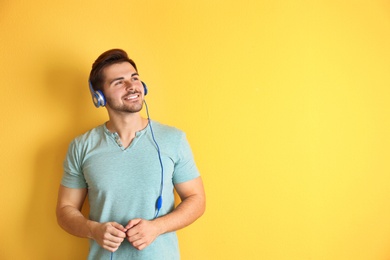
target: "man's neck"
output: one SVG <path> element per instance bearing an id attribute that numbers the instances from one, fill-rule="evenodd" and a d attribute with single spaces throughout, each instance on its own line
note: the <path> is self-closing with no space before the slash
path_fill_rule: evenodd
<path id="1" fill-rule="evenodd" d="M 139 113 L 137 113 L 130 116 L 122 117 L 116 117 L 110 116 L 110 120 L 106 124 L 107 129 L 111 132 L 116 132 L 119 136 L 124 147 L 128 147 L 131 143 L 137 133 L 147 127 L 148 121 L 147 119 L 141 117 Z"/>

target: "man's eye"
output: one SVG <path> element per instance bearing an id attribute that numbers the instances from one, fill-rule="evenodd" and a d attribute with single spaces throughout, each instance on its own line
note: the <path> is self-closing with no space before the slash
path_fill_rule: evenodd
<path id="1" fill-rule="evenodd" d="M 137 77 L 133 77 L 132 80 L 134 81 L 138 81 L 140 79 Z"/>
<path id="2" fill-rule="evenodd" d="M 123 81 L 117 81 L 114 85 L 116 86 L 124 84 L 123 83 Z"/>

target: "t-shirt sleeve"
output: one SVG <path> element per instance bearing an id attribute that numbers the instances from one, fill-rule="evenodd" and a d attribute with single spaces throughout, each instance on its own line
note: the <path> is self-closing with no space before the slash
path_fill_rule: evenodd
<path id="1" fill-rule="evenodd" d="M 185 182 L 197 178 L 200 174 L 194 160 L 193 154 L 185 134 L 182 132 L 181 138 L 178 149 L 178 160 L 176 161 L 173 176 L 173 183 L 176 184 Z"/>
<path id="2" fill-rule="evenodd" d="M 83 174 L 81 164 L 82 160 L 80 150 L 78 149 L 76 140 L 73 140 L 69 146 L 67 154 L 63 164 L 64 171 L 61 183 L 64 186 L 70 188 L 87 188 L 87 184 Z"/>

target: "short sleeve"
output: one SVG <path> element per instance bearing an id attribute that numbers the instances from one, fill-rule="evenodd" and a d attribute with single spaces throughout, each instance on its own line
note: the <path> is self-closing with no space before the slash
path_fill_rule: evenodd
<path id="1" fill-rule="evenodd" d="M 78 148 L 76 140 L 73 140 L 69 146 L 67 154 L 63 164 L 64 171 L 61 183 L 64 186 L 70 188 L 87 188 L 87 184 L 82 171 L 82 159 L 80 151 Z"/>
<path id="2" fill-rule="evenodd" d="M 183 132 L 180 139 L 178 150 L 178 159 L 175 164 L 173 175 L 173 183 L 176 184 L 188 181 L 197 178 L 200 174 L 194 160 L 193 154 L 185 134 Z"/>

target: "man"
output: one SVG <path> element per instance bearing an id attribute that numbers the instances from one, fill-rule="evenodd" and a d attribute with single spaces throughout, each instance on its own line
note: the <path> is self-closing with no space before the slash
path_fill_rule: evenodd
<path id="1" fill-rule="evenodd" d="M 205 195 L 202 181 L 194 161 L 190 147 L 183 132 L 175 128 L 144 118 L 140 115 L 147 89 L 139 77 L 136 65 L 122 49 L 112 49 L 101 54 L 92 66 L 89 83 L 95 106 L 106 106 L 109 118 L 107 122 L 74 139 L 70 145 L 64 164 L 64 172 L 59 191 L 56 213 L 59 225 L 72 235 L 90 239 L 89 259 L 168 259 L 180 259 L 177 239 L 175 231 L 192 223 L 205 212 Z M 80 211 L 87 194 L 90 206 L 89 219 L 85 218 Z M 174 188 L 182 201 L 174 208 Z"/>

